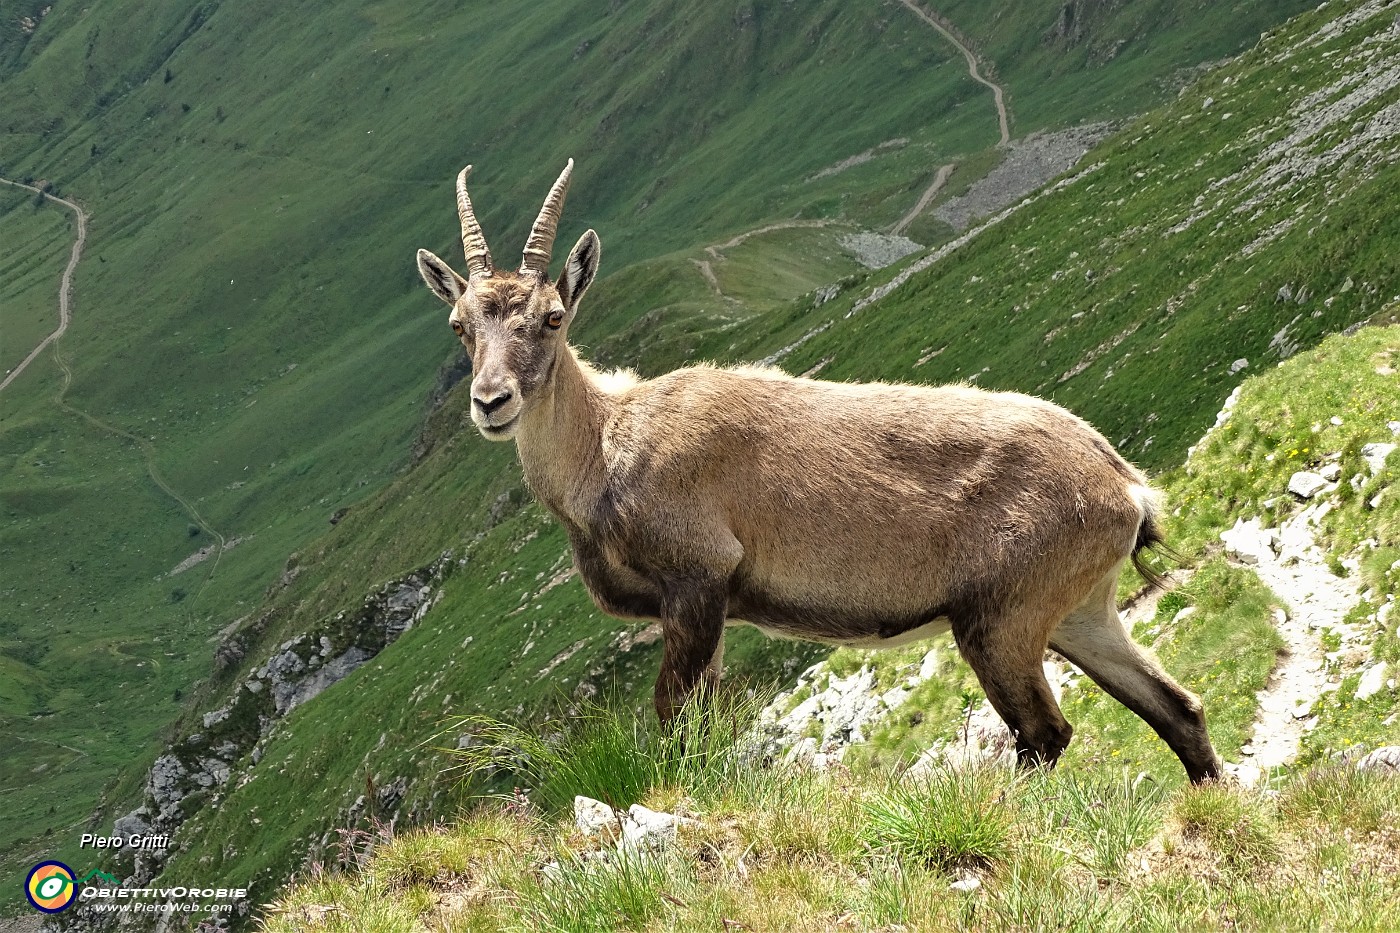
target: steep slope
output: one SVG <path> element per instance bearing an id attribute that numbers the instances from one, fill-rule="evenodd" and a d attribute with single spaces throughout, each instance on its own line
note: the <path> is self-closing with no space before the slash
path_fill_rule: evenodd
<path id="1" fill-rule="evenodd" d="M 0 410 L 3 648 L 12 678 L 0 714 L 7 763 L 0 847 L 9 868 L 67 847 L 99 796 L 129 807 L 142 775 L 111 785 L 119 769 L 152 759 L 193 691 L 212 698 L 236 673 L 219 667 L 201 689 L 219 632 L 263 619 L 261 595 L 292 553 L 321 537 L 326 520 L 351 505 L 405 524 L 388 531 L 355 521 L 355 558 L 337 572 L 307 571 L 326 586 L 270 628 L 301 631 L 334 609 L 357 605 L 372 585 L 427 563 L 484 521 L 486 503 L 511 484 L 506 459 L 471 449 L 468 462 L 418 473 L 464 510 L 452 522 L 432 508 L 413 526 L 406 491 L 374 497 L 407 464 L 435 367 L 448 351 L 407 260 L 416 246 L 451 250 L 450 177 L 468 156 L 479 165 L 473 188 L 498 252 L 519 241 L 543 187 L 567 154 L 582 165 L 563 239 L 590 223 L 603 231 L 616 281 L 600 283 L 593 322 L 581 332 L 600 351 L 659 370 L 798 292 L 854 272 L 858 256 L 840 237 L 859 228 L 884 228 L 908 212 L 937 166 L 958 161 L 946 193 L 955 193 L 996 162 L 999 133 L 986 88 L 970 79 L 960 53 L 899 3 L 664 8 L 641 3 L 504 5 L 484 10 L 360 3 L 316 10 L 272 4 L 104 3 L 85 7 L 21 2 L 0 4 L 0 176 L 49 181 L 93 216 L 89 246 L 75 276 L 75 323 L 61 344 L 73 385 L 46 354 L 6 389 Z M 716 296 L 692 262 L 704 247 L 796 214 L 845 224 L 804 240 L 756 238 L 725 254 Z M 21 202 L 5 202 L 0 237 L 32 247 L 26 262 L 60 265 L 67 243 L 34 234 Z M 1152 33 L 1172 67 L 1197 62 L 1176 23 Z M 1252 38 L 1247 21 L 1222 16 L 1216 32 L 1236 49 Z M 32 317 L 44 287 L 37 272 L 14 280 Z M 1049 96 L 1036 125 L 1066 120 Z M 8 292 L 0 321 L 19 340 Z M 446 417 L 426 437 L 429 445 L 449 434 Z M 344 548 L 342 534 L 315 550 Z"/>
<path id="2" fill-rule="evenodd" d="M 1383 256 L 1396 234 L 1374 194 L 1393 179 L 1395 140 L 1384 117 L 1395 93 L 1385 80 L 1395 40 L 1386 3 L 1352 3 L 1306 15 L 1090 154 L 1078 180 L 1058 186 L 962 245 L 916 260 L 900 273 L 850 278 L 836 298 L 812 297 L 758 318 L 676 329 L 647 352 L 645 368 L 664 368 L 693 353 L 733 358 L 775 357 L 797 372 L 819 366 L 823 375 L 931 379 L 964 377 L 1058 395 L 1120 437 L 1144 460 L 1171 464 L 1210 421 L 1230 385 L 1245 377 L 1228 369 L 1239 353 L 1273 360 L 1375 311 L 1397 284 Z M 431 747 L 452 712 L 531 710 L 548 701 L 615 685 L 625 697 L 644 690 L 655 661 L 655 637 L 600 616 L 568 575 L 563 535 L 517 489 L 504 452 L 460 431 L 460 388 L 430 422 L 424 459 L 400 481 L 352 509 L 329 536 L 301 554 L 267 611 L 231 637 L 241 657 L 210 688 L 273 678 L 266 662 L 290 650 L 307 667 L 312 653 L 339 656 L 359 635 L 347 621 L 369 581 L 395 578 L 420 565 L 431 578 L 426 614 L 386 649 L 329 691 L 274 723 L 236 718 L 185 727 L 200 739 L 170 749 L 190 780 L 149 800 L 197 812 L 183 827 L 164 878 L 196 873 L 248 879 L 265 891 L 303 861 L 334 857 L 335 827 L 449 814 L 460 791 Z M 1262 639 L 1241 657 L 1214 697 L 1223 746 L 1238 748 L 1249 735 L 1256 691 L 1268 677 L 1274 643 Z M 1240 170 L 1295 164 L 1308 152 L 1339 167 L 1327 173 L 1297 173 L 1294 204 L 1311 205 L 1291 229 L 1282 228 L 1273 201 L 1249 203 L 1256 192 L 1282 190 Z M 810 656 L 739 638 L 729 654 L 736 668 L 764 678 L 794 670 Z M 662 294 L 668 282 L 640 265 L 601 285 L 589 302 L 597 320 L 638 292 Z M 1198 600 L 1265 612 L 1256 586 L 1225 567 Z M 1339 100 L 1334 136 L 1295 138 L 1316 97 Z M 622 355 L 646 334 L 613 318 L 598 355 Z M 1206 627 L 1182 661 L 1194 668 L 1233 645 Z M 1228 180 L 1198 206 L 1229 222 L 1195 224 L 1174 233 L 1211 177 Z M 201 760 L 213 746 L 240 738 L 224 786 Z M 1107 745 L 1078 742 L 1076 755 L 1103 754 L 1126 734 L 1119 730 Z M 1252 298 L 1248 314 L 1220 314 L 1242 295 Z M 1266 349 L 1281 328 L 1288 340 Z"/>

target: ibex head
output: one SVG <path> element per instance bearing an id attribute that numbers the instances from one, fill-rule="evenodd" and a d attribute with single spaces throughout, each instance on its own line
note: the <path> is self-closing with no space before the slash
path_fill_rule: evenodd
<path id="1" fill-rule="evenodd" d="M 417 254 L 418 270 L 431 290 L 453 308 L 448 320 L 473 362 L 471 417 L 481 433 L 493 441 L 513 438 L 520 418 L 548 389 L 558 354 L 565 352 L 565 337 L 580 300 L 594 277 L 600 257 L 600 239 L 592 229 L 584 233 L 573 249 L 557 282 L 549 281 L 548 270 L 552 248 L 573 165 L 571 158 L 547 197 L 530 233 L 519 271 L 496 270 L 466 190 L 469 165 L 458 175 L 456 191 L 468 276 L 464 279 L 433 253 L 420 249 Z"/>

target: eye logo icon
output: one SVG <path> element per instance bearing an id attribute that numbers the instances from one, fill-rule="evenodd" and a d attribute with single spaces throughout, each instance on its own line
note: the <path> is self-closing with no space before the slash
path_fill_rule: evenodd
<path id="1" fill-rule="evenodd" d="M 25 890 L 29 902 L 36 910 L 46 913 L 57 913 L 69 907 L 76 898 L 77 893 L 74 872 L 66 864 L 56 861 L 44 861 L 34 866 L 27 876 Z"/>

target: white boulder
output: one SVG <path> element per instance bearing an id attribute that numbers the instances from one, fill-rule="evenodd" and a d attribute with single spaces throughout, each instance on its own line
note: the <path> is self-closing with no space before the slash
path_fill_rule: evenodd
<path id="1" fill-rule="evenodd" d="M 1386 662 L 1382 661 L 1367 668 L 1362 674 L 1355 693 L 1356 700 L 1363 701 L 1375 695 L 1385 688 L 1389 666 Z"/>

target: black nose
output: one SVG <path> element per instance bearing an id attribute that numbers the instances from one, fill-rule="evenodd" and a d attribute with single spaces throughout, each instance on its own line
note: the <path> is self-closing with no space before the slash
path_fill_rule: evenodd
<path id="1" fill-rule="evenodd" d="M 513 398 L 513 393 L 508 390 L 504 390 L 499 394 L 488 400 L 484 400 L 478 397 L 473 396 L 473 402 L 482 413 L 488 416 L 505 404 Z"/>

